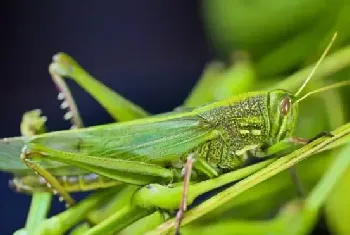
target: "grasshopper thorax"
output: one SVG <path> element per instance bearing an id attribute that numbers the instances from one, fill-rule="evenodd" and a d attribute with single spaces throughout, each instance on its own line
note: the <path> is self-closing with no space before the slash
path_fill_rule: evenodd
<path id="1" fill-rule="evenodd" d="M 288 91 L 279 89 L 268 92 L 268 108 L 270 127 L 270 139 L 272 143 L 276 143 L 283 139 L 292 135 L 294 130 L 297 117 L 298 107 L 297 103 L 295 101 L 297 100 L 294 94 Z"/>

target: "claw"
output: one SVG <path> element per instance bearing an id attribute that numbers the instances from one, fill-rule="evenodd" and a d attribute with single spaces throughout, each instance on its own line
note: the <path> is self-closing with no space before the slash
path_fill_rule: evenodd
<path id="1" fill-rule="evenodd" d="M 314 137 L 309 140 L 308 143 L 310 143 L 315 140 L 322 137 L 329 137 L 331 138 L 335 136 L 331 133 L 326 131 L 324 131 L 318 134 Z"/>

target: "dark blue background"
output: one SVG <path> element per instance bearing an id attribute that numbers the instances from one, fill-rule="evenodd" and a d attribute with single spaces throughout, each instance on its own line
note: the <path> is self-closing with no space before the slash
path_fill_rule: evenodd
<path id="1" fill-rule="evenodd" d="M 1 6 L 1 53 L 0 98 L 1 102 L 0 137 L 19 135 L 19 125 L 23 112 L 40 107 L 48 118 L 48 125 L 51 130 L 66 129 L 70 125 L 61 118 L 64 113 L 59 107 L 56 90 L 47 71 L 52 55 L 59 51 L 64 51 L 76 58 L 87 70 L 106 84 L 152 113 L 157 113 L 169 110 L 176 106 L 180 105 L 201 73 L 204 65 L 210 58 L 209 48 L 203 32 L 197 1 L 180 0 L 126 1 L 114 1 L 99 3 L 95 1 L 42 1 L 8 1 L 6 5 Z M 9 234 L 24 225 L 30 198 L 11 191 L 8 187 L 9 175 L 1 173 L 0 182 L 1 197 L 0 208 L 1 234 Z M 86 125 L 94 125 L 113 121 L 98 104 L 75 84 L 71 84 L 74 95 Z M 55 200 L 53 213 L 63 207 Z"/>

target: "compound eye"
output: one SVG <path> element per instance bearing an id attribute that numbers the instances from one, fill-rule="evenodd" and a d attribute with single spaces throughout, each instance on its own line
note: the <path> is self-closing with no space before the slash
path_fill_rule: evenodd
<path id="1" fill-rule="evenodd" d="M 286 97 L 281 101 L 280 106 L 280 111 L 283 115 L 287 115 L 289 112 L 292 105 L 291 103 L 291 99 L 288 97 Z"/>

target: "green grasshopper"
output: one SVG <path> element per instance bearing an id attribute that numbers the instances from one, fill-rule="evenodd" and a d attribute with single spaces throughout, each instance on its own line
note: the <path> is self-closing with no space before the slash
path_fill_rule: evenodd
<path id="1" fill-rule="evenodd" d="M 16 185 L 33 186 L 29 191 L 35 191 L 40 185 L 38 178 L 33 178 L 36 183 L 24 181 L 33 176 L 28 167 L 41 176 L 46 184 L 61 196 L 68 204 L 73 205 L 74 201 L 69 194 L 69 190 L 67 176 L 77 177 L 93 173 L 117 182 L 142 186 L 154 183 L 167 185 L 183 181 L 184 185 L 182 200 L 177 216 L 176 230 L 178 231 L 183 213 L 186 209 L 186 194 L 190 180 L 197 181 L 213 178 L 244 166 L 251 156 L 265 158 L 278 155 L 288 149 L 292 149 L 308 141 L 292 136 L 298 114 L 298 103 L 311 94 L 340 86 L 349 85 L 348 81 L 339 83 L 313 91 L 300 98 L 299 96 L 330 48 L 331 42 L 305 82 L 295 94 L 284 90 L 276 90 L 245 93 L 189 110 L 171 112 L 147 117 L 148 113 L 87 76 L 80 80 L 77 75 L 80 69 L 72 59 L 63 54 L 59 54 L 54 58 L 54 62 L 49 69 L 61 91 L 59 98 L 66 98 L 64 105 L 70 108 L 67 119 L 73 118 L 77 128 L 82 125 L 74 103 L 59 76 L 74 76 L 77 82 L 90 91 L 112 116 L 125 122 L 41 134 L 30 137 L 19 137 L 4 139 L 0 144 L 0 148 L 4 155 L 9 157 L 21 155 L 21 159 L 27 166 L 21 165 L 17 162 L 0 168 L 19 175 Z M 97 183 L 96 188 L 102 185 Z"/>

